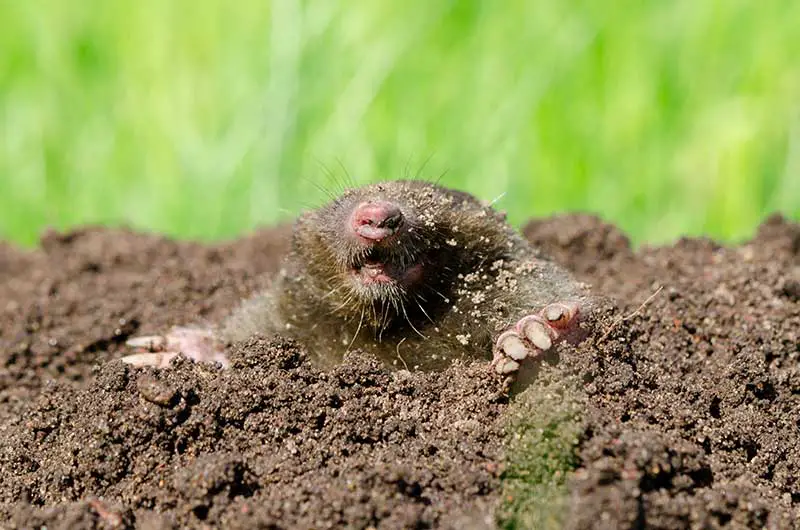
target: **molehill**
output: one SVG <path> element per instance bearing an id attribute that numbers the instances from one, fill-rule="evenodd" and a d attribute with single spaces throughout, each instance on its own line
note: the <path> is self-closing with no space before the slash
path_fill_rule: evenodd
<path id="1" fill-rule="evenodd" d="M 800 225 L 776 216 L 765 221 L 752 241 L 726 247 L 705 239 L 684 239 L 673 245 L 632 251 L 623 233 L 593 217 L 575 215 L 530 222 L 523 234 L 600 294 L 617 301 L 600 311 L 594 332 L 579 346 L 566 345 L 545 357 L 511 399 L 487 372 L 486 362 L 461 362 L 440 373 L 389 371 L 368 355 L 354 353 L 329 370 L 317 368 L 298 344 L 276 335 L 237 342 L 230 350 L 231 367 L 225 370 L 177 359 L 169 370 L 132 368 L 120 362 L 126 339 L 192 321 L 218 322 L 245 297 L 262 288 L 287 246 L 287 229 L 278 228 L 225 244 L 199 245 L 121 230 L 89 229 L 44 235 L 40 250 L 28 252 L 0 245 L 0 520 L 6 528 L 174 528 L 224 525 L 230 528 L 356 527 L 361 528 L 487 527 L 496 516 L 508 526 L 541 524 L 574 528 L 763 528 L 797 528 L 800 517 L 800 346 Z"/>

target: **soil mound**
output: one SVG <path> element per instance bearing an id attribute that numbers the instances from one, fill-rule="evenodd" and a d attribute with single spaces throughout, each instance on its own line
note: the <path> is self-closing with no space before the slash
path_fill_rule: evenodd
<path id="1" fill-rule="evenodd" d="M 441 373 L 389 372 L 369 357 L 352 353 L 334 371 L 320 371 L 309 363 L 301 346 L 279 337 L 256 337 L 234 346 L 232 367 L 225 371 L 178 359 L 169 371 L 132 369 L 118 361 L 127 337 L 162 331 L 170 325 L 221 319 L 242 298 L 262 286 L 287 246 L 287 227 L 218 245 L 184 243 L 122 230 L 86 229 L 66 234 L 46 234 L 40 250 L 28 253 L 0 244 L 0 516 L 7 528 L 166 528 L 223 526 L 233 528 L 393 528 L 490 527 L 492 513 L 507 502 L 503 483 L 516 455 L 509 451 L 509 416 L 518 415 L 530 396 L 551 395 L 564 380 L 564 395 L 577 395 L 580 402 L 574 462 L 561 524 L 574 528 L 636 528 L 799 527 L 800 496 L 800 226 L 775 216 L 766 221 L 752 241 L 730 248 L 703 239 L 681 240 L 672 246 L 631 250 L 623 233 L 593 217 L 574 215 L 533 222 L 524 228 L 527 236 L 617 304 L 602 314 L 589 340 L 548 359 L 518 398 L 508 399 L 482 363 L 458 364 Z M 542 410 L 522 410 L 534 419 Z"/>

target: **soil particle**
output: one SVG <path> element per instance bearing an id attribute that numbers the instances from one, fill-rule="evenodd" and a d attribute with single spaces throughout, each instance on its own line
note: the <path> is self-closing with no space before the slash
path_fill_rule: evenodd
<path id="1" fill-rule="evenodd" d="M 232 365 L 227 371 L 177 358 L 169 370 L 134 369 L 118 361 L 125 339 L 193 321 L 219 322 L 243 297 L 262 287 L 287 247 L 286 227 L 223 244 L 200 245 L 119 230 L 93 229 L 44 236 L 40 250 L 26 253 L 0 244 L 0 516 L 5 528 L 195 528 L 223 526 L 233 528 L 399 528 L 484 527 L 501 500 L 506 445 L 508 402 L 483 363 L 457 364 L 442 373 L 387 371 L 373 358 L 354 352 L 333 370 L 316 369 L 301 345 L 279 337 L 256 336 L 229 349 Z M 569 481 L 563 524 L 569 528 L 800 528 L 800 300 L 800 226 L 776 216 L 767 220 L 752 241 L 728 247 L 703 239 L 683 239 L 670 246 L 631 250 L 623 233 L 591 216 L 566 216 L 529 223 L 525 236 L 617 304 L 602 317 L 587 342 L 550 358 L 517 402 L 547 388 L 547 396 L 556 396 L 559 377 L 573 385 L 564 395 L 580 392 L 575 471 Z M 643 307 L 639 306 L 662 285 L 664 289 Z"/>

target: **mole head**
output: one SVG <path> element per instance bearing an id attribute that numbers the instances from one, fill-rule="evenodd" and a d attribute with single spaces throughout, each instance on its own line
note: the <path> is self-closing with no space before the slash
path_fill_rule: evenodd
<path id="1" fill-rule="evenodd" d="M 443 189 L 421 181 L 390 181 L 347 190 L 332 202 L 302 217 L 295 231 L 295 251 L 311 279 L 324 290 L 337 293 L 326 298 L 326 302 L 337 303 L 358 314 L 366 307 L 400 307 L 402 302 L 430 290 L 444 269 L 451 270 L 453 264 L 447 265 L 453 246 L 446 246 L 448 218 L 454 216 L 453 197 Z"/>

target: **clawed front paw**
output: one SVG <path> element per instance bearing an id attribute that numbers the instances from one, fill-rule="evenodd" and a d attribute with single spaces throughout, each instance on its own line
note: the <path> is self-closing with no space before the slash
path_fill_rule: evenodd
<path id="1" fill-rule="evenodd" d="M 145 336 L 132 338 L 125 344 L 138 352 L 121 358 L 123 362 L 139 367 L 146 366 L 161 368 L 167 367 L 172 359 L 181 353 L 196 362 L 219 363 L 225 368 L 228 364 L 224 349 L 211 330 L 202 328 L 180 327 L 174 327 L 165 336 Z"/>
<path id="2" fill-rule="evenodd" d="M 499 335 L 494 344 L 491 367 L 497 374 L 508 375 L 517 371 L 524 360 L 530 358 L 535 359 L 551 348 L 556 341 L 563 337 L 576 326 L 579 307 L 577 303 L 569 302 L 549 304 L 538 313 L 525 316 L 514 325 Z"/>

